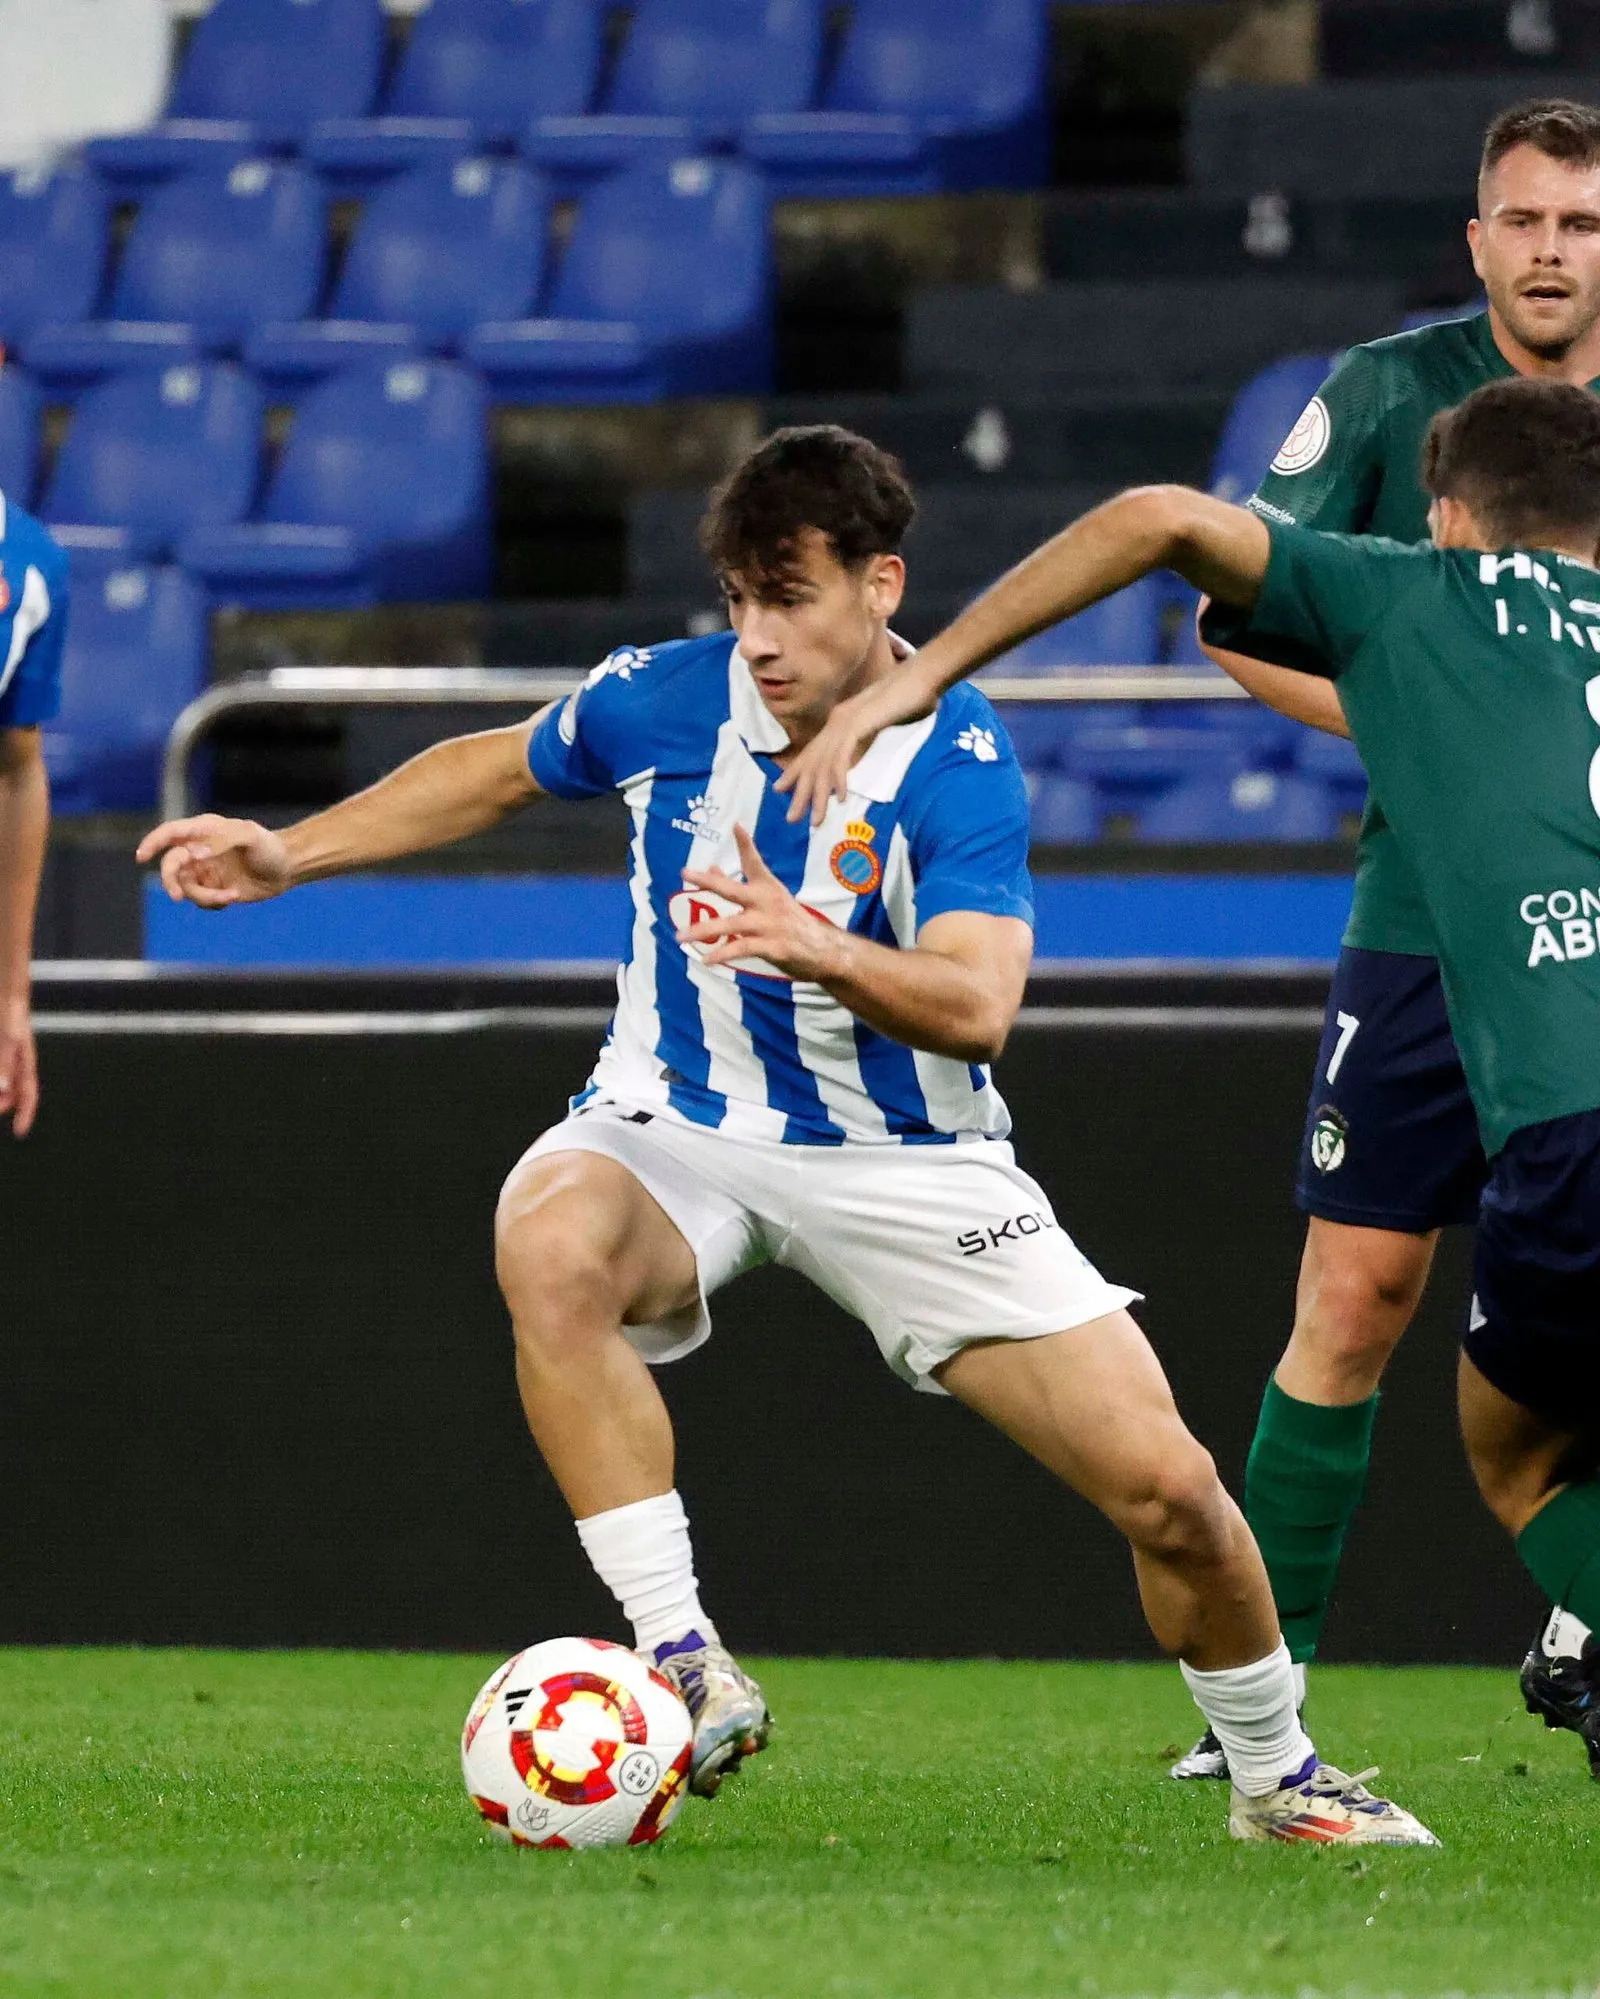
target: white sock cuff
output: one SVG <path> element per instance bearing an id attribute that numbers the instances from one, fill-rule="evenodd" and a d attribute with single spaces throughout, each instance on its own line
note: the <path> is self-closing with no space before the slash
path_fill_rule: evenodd
<path id="1" fill-rule="evenodd" d="M 626 1534 L 637 1528 L 681 1526 L 687 1532 L 687 1516 L 680 1496 L 674 1488 L 669 1492 L 615 1508 L 575 1521 L 576 1530 L 585 1549 L 592 1553 L 592 1543 L 603 1543 L 615 1535 Z"/>
<path id="2" fill-rule="evenodd" d="M 679 1495 L 675 1490 L 576 1521 L 578 1536 L 597 1575 L 616 1598 L 634 1628 L 636 1647 L 645 1654 L 698 1628 L 714 1637 L 700 1604 L 687 1516 Z"/>
<path id="3" fill-rule="evenodd" d="M 1284 1778 L 1300 1768 L 1315 1749 L 1298 1720 L 1294 1671 L 1286 1643 L 1281 1642 L 1274 1652 L 1261 1660 L 1238 1668 L 1202 1672 L 1180 1661 L 1182 1673 L 1198 1706 L 1226 1752 L 1234 1785 L 1249 1796 L 1265 1796 L 1276 1790 Z"/>

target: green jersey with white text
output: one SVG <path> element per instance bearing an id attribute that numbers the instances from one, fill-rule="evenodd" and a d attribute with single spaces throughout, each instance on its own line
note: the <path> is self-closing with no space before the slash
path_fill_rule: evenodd
<path id="1" fill-rule="evenodd" d="M 1427 539 L 1428 499 L 1421 482 L 1421 449 L 1431 419 L 1486 383 L 1515 373 L 1494 342 L 1486 313 L 1353 347 L 1345 353 L 1290 435 L 1250 504 L 1267 520 L 1342 533 L 1379 535 L 1410 544 Z M 1344 941 L 1350 947 L 1427 956 L 1435 955 L 1437 945 L 1422 893 L 1379 806 L 1370 799 L 1362 828 L 1353 905 Z"/>
<path id="2" fill-rule="evenodd" d="M 1352 732 L 1386 810 L 1391 834 L 1426 900 L 1454 1034 L 1490 1158 L 1521 1128 L 1600 1107 L 1600 574 L 1569 557 L 1524 550 L 1491 555 L 1320 533 L 1269 521 L 1272 549 L 1268 573 L 1253 612 L 1214 606 L 1204 628 L 1212 643 L 1336 679 Z"/>

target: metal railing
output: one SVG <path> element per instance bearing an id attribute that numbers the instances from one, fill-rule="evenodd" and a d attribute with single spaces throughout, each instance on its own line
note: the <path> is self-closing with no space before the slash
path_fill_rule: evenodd
<path id="1" fill-rule="evenodd" d="M 574 692 L 587 677 L 583 671 L 561 669 L 378 667 L 284 667 L 211 688 L 180 712 L 169 734 L 163 766 L 162 817 L 186 817 L 194 808 L 189 777 L 195 751 L 219 721 L 243 714 L 312 707 L 537 706 Z M 1180 667 L 1126 667 L 1063 668 L 1050 675 L 998 677 L 980 682 L 985 696 L 999 704 L 1014 703 L 1248 700 L 1245 690 L 1216 670 Z"/>

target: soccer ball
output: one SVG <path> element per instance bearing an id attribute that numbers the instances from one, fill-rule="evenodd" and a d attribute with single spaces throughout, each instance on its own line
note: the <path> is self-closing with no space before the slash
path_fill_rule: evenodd
<path id="1" fill-rule="evenodd" d="M 463 1777 L 472 1802 L 497 1835 L 518 1845 L 557 1849 L 654 1843 L 683 1804 L 690 1763 L 693 1723 L 673 1684 L 633 1652 L 609 1642 L 568 1637 L 541 1642 L 515 1656 L 492 1675 L 472 1705 L 462 1732 Z"/>

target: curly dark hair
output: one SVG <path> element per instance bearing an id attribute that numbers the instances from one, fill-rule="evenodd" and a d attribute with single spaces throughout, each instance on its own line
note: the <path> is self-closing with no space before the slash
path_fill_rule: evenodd
<path id="1" fill-rule="evenodd" d="M 1569 99 L 1545 98 L 1522 101 L 1499 114 L 1487 129 L 1479 177 L 1488 176 L 1511 151 L 1527 144 L 1551 159 L 1573 167 L 1591 168 L 1600 165 L 1600 108 Z"/>
<path id="2" fill-rule="evenodd" d="M 1434 419 L 1425 438 L 1422 469 L 1424 487 L 1434 498 L 1449 497 L 1464 503 L 1501 546 L 1540 546 L 1546 539 L 1576 533 L 1600 545 L 1600 397 L 1575 385 L 1522 377 L 1489 383 Z"/>
<path id="3" fill-rule="evenodd" d="M 836 424 L 780 428 L 750 453 L 714 491 L 700 528 L 700 545 L 721 581 L 736 577 L 757 592 L 779 587 L 795 572 L 800 539 L 807 528 L 821 532 L 837 562 L 852 570 L 879 555 L 898 554 L 917 508 L 900 461 L 876 444 Z"/>

